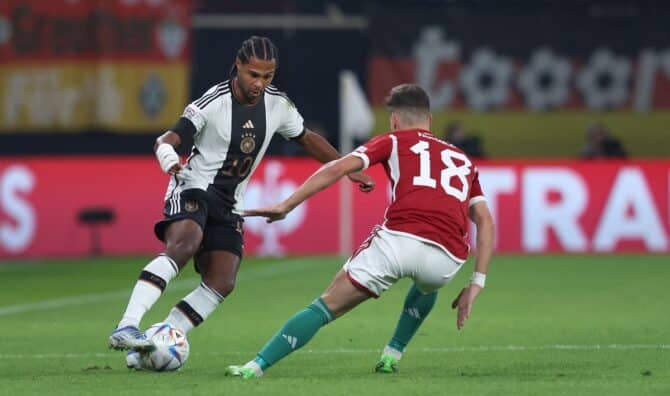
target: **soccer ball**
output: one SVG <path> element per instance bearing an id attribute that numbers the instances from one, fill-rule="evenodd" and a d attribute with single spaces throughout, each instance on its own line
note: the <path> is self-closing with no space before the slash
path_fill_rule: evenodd
<path id="1" fill-rule="evenodd" d="M 151 340 L 156 347 L 154 350 L 140 353 L 140 364 L 142 368 L 155 371 L 172 371 L 181 368 L 184 362 L 188 359 L 190 347 L 185 333 L 168 323 L 156 323 L 148 328 L 144 333 L 147 339 Z"/>

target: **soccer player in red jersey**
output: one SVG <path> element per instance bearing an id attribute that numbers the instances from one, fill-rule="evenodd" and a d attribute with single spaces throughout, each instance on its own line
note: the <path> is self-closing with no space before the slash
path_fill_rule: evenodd
<path id="1" fill-rule="evenodd" d="M 272 207 L 245 211 L 246 216 L 264 216 L 271 222 L 283 219 L 288 213 L 302 202 L 346 175 L 381 162 L 392 184 L 392 197 L 381 226 L 376 226 L 369 237 L 348 260 L 322 295 L 306 308 L 289 319 L 258 353 L 255 359 L 242 366 L 228 366 L 226 375 L 248 378 L 260 377 L 266 369 L 307 343 L 320 328 L 372 297 L 376 298 L 401 278 L 410 278 L 415 282 L 409 291 L 395 332 L 376 367 L 376 372 L 395 372 L 404 349 L 434 305 L 438 290 L 455 277 L 468 255 L 467 233 L 469 220 L 473 220 L 477 230 L 477 254 L 471 283 L 462 290 L 451 305 L 457 311 L 456 328 L 462 328 L 471 311 L 474 302 L 484 286 L 494 243 L 494 224 L 478 179 L 478 170 L 460 149 L 434 136 L 429 130 L 431 121 L 429 98 L 423 89 L 414 84 L 403 84 L 393 88 L 385 101 L 390 111 L 391 132 L 376 137 L 341 159 L 328 163 L 316 172 L 286 200 Z"/>

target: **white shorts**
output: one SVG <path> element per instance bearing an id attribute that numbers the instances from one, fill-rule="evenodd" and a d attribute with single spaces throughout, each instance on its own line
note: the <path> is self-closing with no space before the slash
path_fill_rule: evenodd
<path id="1" fill-rule="evenodd" d="M 440 288 L 453 279 L 461 267 L 460 263 L 455 261 L 442 249 L 435 245 L 418 240 L 406 235 L 395 233 L 380 227 L 376 227 L 370 236 L 344 265 L 343 269 L 352 283 L 358 288 L 367 292 L 374 297 L 378 297 L 401 278 L 411 278 L 422 293 L 428 294 Z"/>

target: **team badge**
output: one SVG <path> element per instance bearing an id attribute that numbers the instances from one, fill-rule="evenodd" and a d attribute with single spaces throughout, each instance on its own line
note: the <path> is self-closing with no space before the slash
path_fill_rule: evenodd
<path id="1" fill-rule="evenodd" d="M 198 201 L 192 201 L 190 200 L 185 202 L 184 207 L 187 212 L 195 212 L 198 210 L 199 206 L 197 202 Z"/>
<path id="2" fill-rule="evenodd" d="M 246 132 L 242 134 L 242 139 L 240 145 L 240 149 L 243 153 L 248 154 L 252 152 L 255 148 L 256 143 L 255 140 L 255 134 L 250 132 Z"/>

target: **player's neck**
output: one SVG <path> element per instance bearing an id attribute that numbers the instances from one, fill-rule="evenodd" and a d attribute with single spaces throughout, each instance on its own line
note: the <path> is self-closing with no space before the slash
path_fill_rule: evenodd
<path id="1" fill-rule="evenodd" d="M 404 125 L 397 125 L 396 129 L 393 131 L 413 130 L 419 129 L 422 130 L 430 132 L 430 125 L 421 123 L 420 124 Z"/>
<path id="2" fill-rule="evenodd" d="M 235 98 L 239 103 L 244 105 L 251 106 L 255 105 L 260 99 L 263 95 L 259 95 L 257 98 L 251 99 L 246 97 L 243 92 L 239 85 L 238 78 L 234 76 L 232 83 L 232 93 Z"/>

